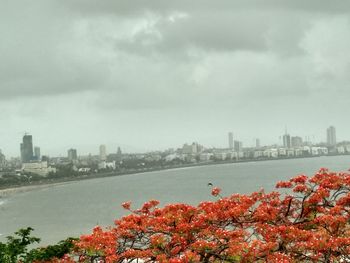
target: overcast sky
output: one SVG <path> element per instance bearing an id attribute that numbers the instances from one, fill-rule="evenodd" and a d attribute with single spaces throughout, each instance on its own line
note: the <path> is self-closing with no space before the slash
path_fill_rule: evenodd
<path id="1" fill-rule="evenodd" d="M 291 135 L 309 136 L 316 141 L 325 141 L 327 126 L 335 125 L 338 140 L 350 139 L 349 107 L 350 103 L 350 1 L 294 0 L 287 1 L 279 0 L 178 0 L 174 1 L 156 0 L 0 0 L 0 148 L 6 156 L 19 156 L 19 145 L 24 132 L 32 133 L 35 145 L 41 146 L 42 154 L 65 155 L 68 148 L 78 148 L 78 154 L 97 153 L 99 144 L 106 144 L 109 153 L 116 151 L 118 145 L 128 152 L 155 150 L 181 146 L 185 142 L 197 141 L 207 146 L 226 147 L 229 130 L 247 146 L 252 145 L 254 138 L 260 137 L 262 144 L 277 143 L 286 126 Z"/>

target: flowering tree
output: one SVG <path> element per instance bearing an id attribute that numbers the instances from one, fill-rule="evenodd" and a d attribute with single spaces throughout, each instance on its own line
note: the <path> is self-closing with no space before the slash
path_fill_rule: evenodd
<path id="1" fill-rule="evenodd" d="M 335 173 L 322 169 L 310 178 L 302 174 L 285 182 L 278 182 L 276 188 L 287 188 L 281 192 L 266 193 L 262 191 L 246 194 L 236 194 L 226 197 L 220 197 L 220 188 L 213 188 L 212 195 L 217 196 L 218 200 L 211 202 L 203 202 L 196 206 L 184 204 L 172 204 L 158 209 L 158 201 L 149 201 L 140 209 L 132 210 L 130 203 L 124 203 L 123 207 L 132 213 L 114 222 L 115 226 L 105 230 L 100 227 L 95 227 L 92 234 L 81 237 L 71 258 L 67 257 L 60 262 L 135 262 L 140 259 L 144 262 L 271 262 L 350 262 L 350 173 Z"/>

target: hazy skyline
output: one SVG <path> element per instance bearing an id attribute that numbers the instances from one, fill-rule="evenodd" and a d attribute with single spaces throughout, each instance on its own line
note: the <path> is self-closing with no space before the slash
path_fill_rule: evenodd
<path id="1" fill-rule="evenodd" d="M 274 0 L 219 0 L 140 1 L 96 0 L 2 0 L 0 11 L 0 148 L 8 156 L 19 156 L 19 146 L 24 132 L 32 133 L 34 145 L 40 146 L 42 154 L 64 155 L 69 148 L 77 148 L 80 152 L 97 153 L 99 144 L 106 144 L 109 152 L 116 152 L 118 145 L 128 151 L 148 151 L 180 146 L 185 142 L 197 141 L 206 146 L 227 147 L 227 132 L 233 131 L 235 138 L 254 146 L 254 138 L 259 137 L 262 144 L 277 143 L 286 126 L 291 135 L 314 136 L 315 141 L 326 141 L 326 130 L 331 124 L 337 128 L 337 141 L 350 139 L 350 124 L 347 120 L 350 72 L 350 2 L 317 0 Z"/>

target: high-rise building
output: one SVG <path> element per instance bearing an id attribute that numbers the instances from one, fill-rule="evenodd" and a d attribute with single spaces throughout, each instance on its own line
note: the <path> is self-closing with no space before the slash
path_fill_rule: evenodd
<path id="1" fill-rule="evenodd" d="M 230 132 L 228 134 L 228 141 L 229 149 L 233 149 L 234 147 L 233 134 L 234 133 Z"/>
<path id="2" fill-rule="evenodd" d="M 6 160 L 5 156 L 2 152 L 0 148 L 0 167 L 1 167 L 5 166 Z"/>
<path id="3" fill-rule="evenodd" d="M 239 141 L 235 140 L 234 143 L 234 151 L 237 152 L 241 152 L 242 150 L 242 145 L 243 145 L 241 141 Z"/>
<path id="4" fill-rule="evenodd" d="M 99 149 L 99 153 L 100 161 L 105 161 L 107 160 L 107 156 L 106 145 L 100 145 Z"/>
<path id="5" fill-rule="evenodd" d="M 36 160 L 40 160 L 41 158 L 41 156 L 40 147 L 34 147 L 34 156 Z"/>
<path id="6" fill-rule="evenodd" d="M 117 150 L 117 155 L 120 155 L 121 157 L 122 153 L 121 148 L 119 146 Z"/>
<path id="7" fill-rule="evenodd" d="M 258 138 L 257 137 L 255 141 L 256 143 L 256 148 L 260 148 L 261 146 L 260 139 Z"/>
<path id="8" fill-rule="evenodd" d="M 27 163 L 33 160 L 33 150 L 32 135 L 28 135 L 26 133 L 23 137 L 23 141 L 20 145 L 21 157 L 22 163 Z"/>
<path id="9" fill-rule="evenodd" d="M 118 162 L 122 161 L 122 151 L 120 147 L 118 147 L 117 149 L 116 158 L 117 163 Z"/>
<path id="10" fill-rule="evenodd" d="M 290 135 L 286 133 L 286 134 L 283 135 L 283 146 L 286 148 L 290 148 L 291 146 L 291 139 Z"/>
<path id="11" fill-rule="evenodd" d="M 297 136 L 293 136 L 292 138 L 291 136 L 291 146 L 294 147 L 301 147 L 303 143 L 303 141 L 301 137 Z"/>
<path id="12" fill-rule="evenodd" d="M 336 130 L 334 126 L 329 126 L 331 127 L 327 128 L 327 142 L 328 146 L 336 146 Z"/>
<path id="13" fill-rule="evenodd" d="M 68 152 L 68 158 L 70 161 L 74 161 L 77 160 L 77 150 L 75 149 L 69 149 Z"/>

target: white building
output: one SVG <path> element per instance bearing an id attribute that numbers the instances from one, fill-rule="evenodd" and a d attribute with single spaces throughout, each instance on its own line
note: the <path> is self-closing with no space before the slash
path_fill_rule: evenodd
<path id="1" fill-rule="evenodd" d="M 50 167 L 46 161 L 42 161 L 44 162 L 39 162 L 23 163 L 22 166 L 22 171 L 24 172 L 28 172 L 36 174 L 42 176 L 46 176 L 51 172 L 56 172 L 56 168 L 54 168 Z"/>
<path id="2" fill-rule="evenodd" d="M 212 155 L 213 157 L 213 154 L 209 153 L 201 153 L 199 156 L 200 161 L 210 161 Z"/>
<path id="3" fill-rule="evenodd" d="M 257 151 L 254 151 L 254 158 L 259 158 L 264 156 L 264 151 L 259 150 L 255 150 Z"/>
<path id="4" fill-rule="evenodd" d="M 116 169 L 116 165 L 115 161 L 113 162 L 109 162 L 103 161 L 99 163 L 98 166 L 99 169 L 111 169 L 115 170 Z"/>
<path id="5" fill-rule="evenodd" d="M 271 158 L 278 158 L 278 149 L 273 148 L 271 149 L 266 149 L 264 152 L 264 157 Z"/>
<path id="6" fill-rule="evenodd" d="M 338 146 L 337 149 L 338 154 L 344 154 L 345 152 L 345 147 L 343 146 Z"/>
<path id="7" fill-rule="evenodd" d="M 214 158 L 218 160 L 225 160 L 226 158 L 226 153 L 224 152 L 216 152 L 218 153 L 214 153 Z"/>
<path id="8" fill-rule="evenodd" d="M 99 155 L 100 161 L 106 161 L 107 159 L 107 154 L 106 145 L 100 145 L 99 150 Z"/>
<path id="9" fill-rule="evenodd" d="M 278 155 L 283 157 L 287 156 L 287 149 L 285 148 L 279 148 L 278 151 Z"/>
<path id="10" fill-rule="evenodd" d="M 295 150 L 293 149 L 288 149 L 287 151 L 287 155 L 288 157 L 292 157 L 295 156 Z"/>

